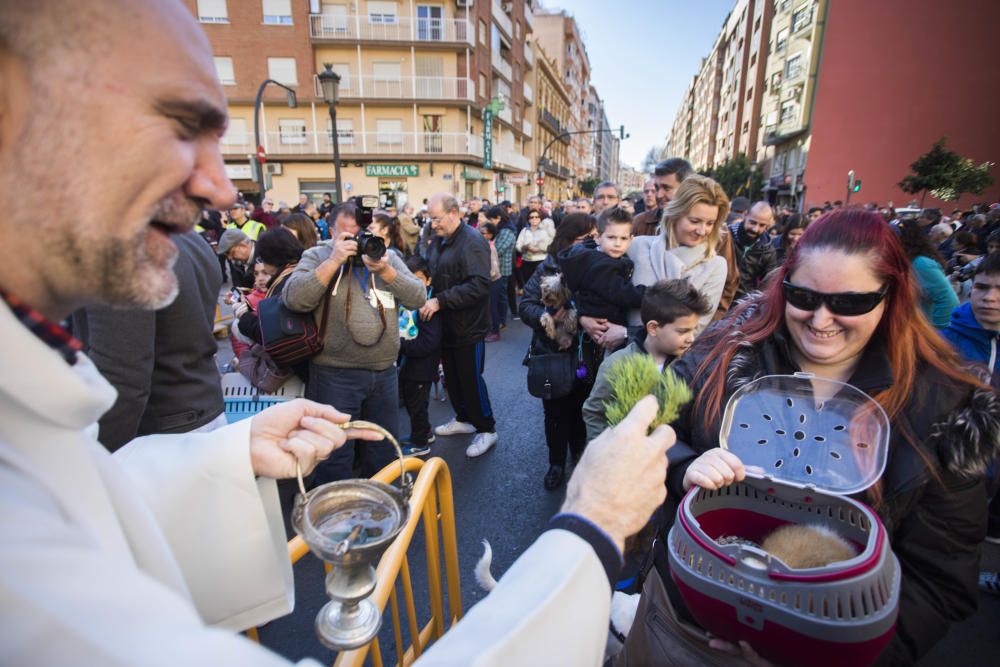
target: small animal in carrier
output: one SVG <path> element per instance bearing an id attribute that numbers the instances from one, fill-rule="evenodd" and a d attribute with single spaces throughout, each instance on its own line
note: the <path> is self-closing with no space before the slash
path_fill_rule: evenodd
<path id="1" fill-rule="evenodd" d="M 720 443 L 742 459 L 747 470 L 746 480 L 715 490 L 692 488 L 684 498 L 668 537 L 670 573 L 692 615 L 705 629 L 724 640 L 748 642 L 761 655 L 787 667 L 861 666 L 873 664 L 893 635 L 899 600 L 900 570 L 884 527 L 873 509 L 846 496 L 860 492 L 879 479 L 885 467 L 889 433 L 888 419 L 878 404 L 854 387 L 805 375 L 762 377 L 735 393 L 726 406 Z"/>

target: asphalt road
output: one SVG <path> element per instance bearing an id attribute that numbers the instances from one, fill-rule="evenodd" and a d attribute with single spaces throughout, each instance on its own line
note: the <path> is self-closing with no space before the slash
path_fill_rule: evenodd
<path id="1" fill-rule="evenodd" d="M 478 459 L 468 459 L 463 452 L 472 436 L 441 437 L 432 447 L 432 456 L 440 456 L 447 462 L 453 478 L 463 607 L 466 611 L 485 595 L 475 583 L 471 570 L 482 553 L 480 541 L 487 538 L 493 547 L 493 575 L 499 577 L 544 528 L 548 518 L 558 510 L 564 491 L 546 492 L 541 482 L 548 465 L 540 402 L 526 393 L 525 370 L 521 364 L 530 336 L 528 328 L 515 320 L 504 332 L 499 342 L 488 344 L 485 374 L 498 426 L 499 444 L 491 451 Z M 262 643 L 292 660 L 312 657 L 330 663 L 336 655 L 322 646 L 315 637 L 313 625 L 315 614 L 328 599 L 324 591 L 324 574 L 318 561 L 310 555 L 296 565 L 296 612 L 261 628 Z M 953 627 L 947 637 L 920 663 L 920 667 L 991 667 L 1000 663 L 1000 597 L 981 594 L 979 611 L 970 619 Z M 422 532 L 419 528 L 411 550 L 411 568 L 418 609 L 424 608 L 427 585 L 420 538 Z M 442 424 L 453 416 L 449 404 L 431 399 L 431 423 Z M 386 659 L 392 661 L 391 616 L 387 612 L 380 642 Z M 983 565 L 994 569 L 1000 568 L 1000 547 L 985 544 Z M 401 429 L 408 433 L 408 420 L 401 410 Z M 427 621 L 427 611 L 417 613 L 421 624 Z M 219 354 L 220 365 L 229 359 L 226 354 Z M 538 665 L 547 664 L 541 656 Z"/>

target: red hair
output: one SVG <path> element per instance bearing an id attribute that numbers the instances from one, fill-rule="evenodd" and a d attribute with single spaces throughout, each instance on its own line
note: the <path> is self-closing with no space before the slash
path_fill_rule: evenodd
<path id="1" fill-rule="evenodd" d="M 892 386 L 873 397 L 885 410 L 891 421 L 901 412 L 914 392 L 918 365 L 925 364 L 958 383 L 981 386 L 976 379 L 960 370 L 961 362 L 949 344 L 941 338 L 919 310 L 916 285 L 910 263 L 897 236 L 879 214 L 859 209 L 837 209 L 826 214 L 810 225 L 788 256 L 786 262 L 774 272 L 764 290 L 763 298 L 753 303 L 760 309 L 739 326 L 734 336 L 731 327 L 719 327 L 704 336 L 711 348 L 696 374 L 709 373 L 695 403 L 704 406 L 704 425 L 707 431 L 720 419 L 725 397 L 727 371 L 740 342 L 759 343 L 774 334 L 784 323 L 786 305 L 781 285 L 797 268 L 804 253 L 833 249 L 848 254 L 864 254 L 871 258 L 870 268 L 888 288 L 883 315 L 873 337 L 884 341 L 894 380 Z M 735 309 L 732 317 L 739 318 L 752 304 L 743 304 Z"/>

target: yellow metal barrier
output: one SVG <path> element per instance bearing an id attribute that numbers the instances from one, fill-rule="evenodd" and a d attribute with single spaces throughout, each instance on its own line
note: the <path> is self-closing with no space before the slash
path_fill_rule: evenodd
<path id="1" fill-rule="evenodd" d="M 406 472 L 417 473 L 410 501 L 410 516 L 404 528 L 383 555 L 376 569 L 377 584 L 370 598 L 383 611 L 389 602 L 393 626 L 393 634 L 398 660 L 395 664 L 404 667 L 413 663 L 433 641 L 439 638 L 462 617 L 461 594 L 451 476 L 445 460 L 435 457 L 426 461 L 408 456 L 405 460 Z M 415 530 L 423 519 L 431 617 L 421 629 L 418 625 L 407 553 Z M 370 653 L 373 667 L 384 665 L 377 637 L 370 644 L 356 650 L 341 652 L 334 663 L 335 667 L 362 666 Z M 288 542 L 289 557 L 293 564 L 309 552 L 303 540 L 297 536 Z M 392 484 L 399 477 L 400 467 L 397 460 L 372 477 L 379 481 Z M 405 608 L 407 628 L 411 643 L 404 648 L 399 603 L 396 586 L 399 580 Z M 448 611 L 445 617 L 442 575 L 442 551 L 445 579 L 448 595 Z M 247 631 L 247 636 L 257 641 L 256 628 Z"/>

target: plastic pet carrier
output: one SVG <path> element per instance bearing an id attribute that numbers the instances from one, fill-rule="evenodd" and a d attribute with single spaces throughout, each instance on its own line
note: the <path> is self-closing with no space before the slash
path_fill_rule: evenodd
<path id="1" fill-rule="evenodd" d="M 707 631 L 727 641 L 745 640 L 763 656 L 786 666 L 860 666 L 873 664 L 892 637 L 898 609 L 900 582 L 899 564 L 890 547 L 886 531 L 872 508 L 846 497 L 870 487 L 883 473 L 888 453 L 889 425 L 887 415 L 874 400 L 850 385 L 800 374 L 762 377 L 736 392 L 726 406 L 720 437 L 721 446 L 735 453 L 746 465 L 747 479 L 715 491 L 693 487 L 684 498 L 668 538 L 671 575 L 692 615 Z M 787 524 L 818 526 L 834 531 L 854 548 L 855 556 L 820 567 L 797 570 L 758 546 L 770 532 Z"/>

